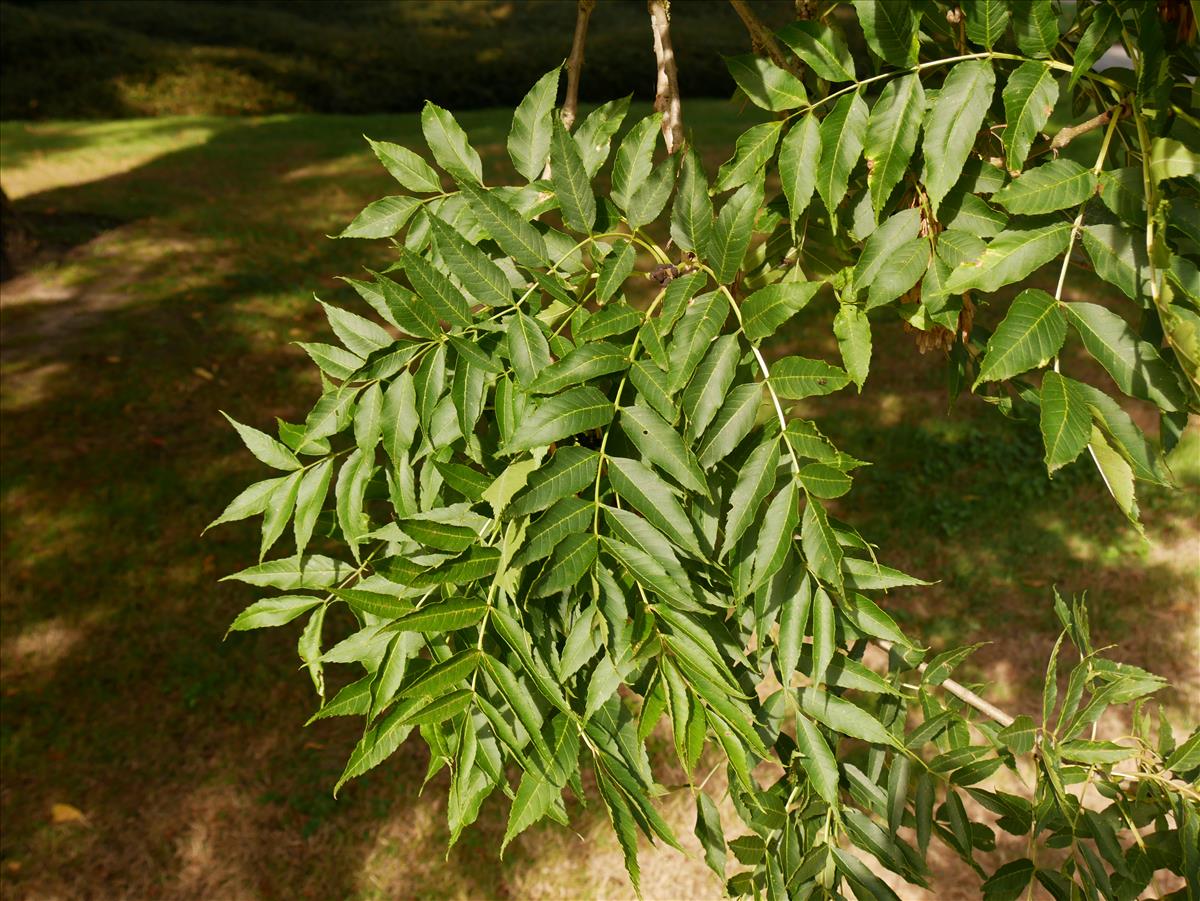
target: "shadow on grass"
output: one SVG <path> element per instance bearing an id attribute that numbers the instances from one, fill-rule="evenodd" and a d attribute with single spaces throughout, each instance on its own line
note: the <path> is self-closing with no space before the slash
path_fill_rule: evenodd
<path id="1" fill-rule="evenodd" d="M 502 864 L 493 859 L 508 810 L 494 798 L 444 862 L 445 773 L 420 792 L 428 760 L 411 744 L 333 801 L 329 793 L 357 736 L 358 722 L 330 721 L 301 730 L 316 703 L 294 656 L 295 629 L 220 638 L 253 591 L 216 580 L 252 562 L 258 538 L 245 523 L 199 535 L 228 499 L 261 474 L 215 411 L 220 408 L 265 429 L 271 416 L 300 420 L 319 392 L 313 368 L 291 340 L 316 340 L 327 331 L 311 295 L 350 300 L 334 277 L 383 260 L 382 247 L 324 240 L 368 201 L 396 190 L 363 151 L 360 134 L 418 145 L 415 117 L 279 118 L 221 128 L 206 143 L 154 159 L 129 172 L 20 198 L 20 208 L 110 216 L 128 223 L 5 285 L 0 345 L 5 425 L 0 435 L 4 637 L 2 885 L 12 897 L 490 897 L 627 893 L 614 844 L 594 804 L 575 822 L 588 851 L 558 827 L 535 828 L 514 843 Z M 1186 601 L 1193 572 L 1143 549 L 1090 476 L 1070 471 L 1047 487 L 1033 436 L 964 401 L 948 418 L 935 366 L 882 325 L 876 335 L 877 361 L 868 396 L 813 405 L 831 437 L 848 452 L 874 461 L 840 512 L 883 547 L 883 559 L 944 583 L 930 591 L 897 593 L 889 606 L 921 632 L 959 643 L 994 636 L 979 671 L 1023 700 L 1056 634 L 1047 598 L 1051 580 L 1073 591 L 1100 577 L 1095 610 L 1105 636 L 1135 635 L 1132 660 L 1181 676 L 1188 609 L 1161 615 L 1173 628 L 1146 629 L 1145 596 Z M 711 893 L 700 863 L 645 866 L 647 896 Z M 500 171 L 507 120 L 482 112 L 461 117 L 492 171 Z M 1165 496 L 1149 505 L 1151 532 L 1174 542 L 1195 502 Z M 55 825 L 50 812 L 56 802 L 75 805 L 86 821 Z M 682 808 L 675 824 L 691 831 Z"/>

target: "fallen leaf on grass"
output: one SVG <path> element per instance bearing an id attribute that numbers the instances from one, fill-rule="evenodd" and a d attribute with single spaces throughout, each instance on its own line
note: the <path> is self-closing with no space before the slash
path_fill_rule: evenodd
<path id="1" fill-rule="evenodd" d="M 85 822 L 86 818 L 82 811 L 72 805 L 63 803 L 56 803 L 51 806 L 51 811 L 52 821 L 56 824 L 61 824 L 73 822 Z"/>

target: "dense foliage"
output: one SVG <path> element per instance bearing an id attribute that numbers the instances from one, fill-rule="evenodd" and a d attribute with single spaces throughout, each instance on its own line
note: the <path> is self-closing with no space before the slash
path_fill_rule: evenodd
<path id="1" fill-rule="evenodd" d="M 496 790 L 513 799 L 505 843 L 546 816 L 566 824 L 565 792 L 584 802 L 583 769 L 590 770 L 637 886 L 637 836 L 678 844 L 653 802 L 661 793 L 645 743 L 664 720 L 697 807 L 696 834 L 731 895 L 896 898 L 878 870 L 924 885 L 929 843 L 944 843 L 979 872 L 985 897 L 1141 898 L 1159 872 L 1186 898 L 1200 868 L 1200 739 L 1151 722 L 1141 703 L 1164 682 L 1093 648 L 1084 605 L 1053 599 L 1063 632 L 1047 666 L 1042 711 L 1011 717 L 949 678 L 971 647 L 930 655 L 888 615 L 887 590 L 925 583 L 880 563 L 870 542 L 831 512 L 862 464 L 788 407 L 797 400 L 865 387 L 872 357 L 872 318 L 903 316 L 923 349 L 944 351 L 951 395 L 971 389 L 1007 416 L 1040 422 L 1049 473 L 1087 454 L 1124 515 L 1137 522 L 1136 483 L 1171 484 L 1161 447 L 1089 373 L 1103 369 L 1122 394 L 1157 407 L 1168 448 L 1200 402 L 1200 252 L 1193 57 L 1178 36 L 1186 7 L 1140 3 L 858 2 L 786 25 L 776 36 L 795 56 L 786 69 L 753 54 L 727 60 L 745 97 L 779 116 L 749 129 L 711 182 L 694 149 L 659 155 L 660 114 L 631 124 L 606 167 L 629 100 L 606 103 L 568 132 L 554 111 L 560 71 L 542 77 L 516 110 L 507 144 L 518 185 L 484 185 L 481 159 L 449 112 L 429 103 L 421 118 L 434 163 L 397 144 L 371 143 L 404 192 L 369 205 L 342 236 L 392 239 L 395 265 L 352 284 L 367 309 L 325 308 L 340 345 L 305 343 L 326 387 L 304 424 L 279 423 L 278 438 L 234 422 L 252 453 L 283 474 L 248 487 L 216 522 L 263 514 L 260 563 L 230 578 L 284 592 L 251 605 L 231 628 L 273 627 L 306 616 L 298 652 L 324 702 L 313 719 L 354 714 L 367 724 L 337 786 L 374 768 L 416 733 L 430 749 L 430 774 L 449 766 L 451 843 Z M 841 361 L 766 356 L 759 347 L 821 291 L 837 297 L 831 328 Z M 1072 264 L 1091 268 L 1128 298 L 1119 308 L 1063 299 Z M 996 848 L 996 829 L 1021 837 L 1024 853 L 988 873 L 975 855 Z M 854 62 L 842 34 L 848 13 L 864 33 L 877 73 Z M 362 675 L 325 700 L 325 667 L 354 665 Z M 1058 355 L 1072 332 L 1098 368 L 1071 367 Z M 1100 716 L 1124 704 L 1128 735 L 1100 738 Z M 1129 52 L 1134 70 L 1092 70 L 1114 43 Z M 1059 275 L 1054 294 L 1021 284 L 1049 262 Z M 972 321 L 981 302 L 1005 311 L 994 333 Z M 711 796 L 713 767 L 727 769 L 728 806 Z M 291 522 L 296 554 L 265 560 Z M 1027 784 L 1021 795 L 997 787 L 1002 769 Z"/>

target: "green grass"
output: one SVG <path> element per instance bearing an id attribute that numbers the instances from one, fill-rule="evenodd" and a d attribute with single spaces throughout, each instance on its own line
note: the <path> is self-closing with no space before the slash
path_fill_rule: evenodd
<path id="1" fill-rule="evenodd" d="M 615 844 L 592 807 L 577 820 L 587 845 L 557 826 L 533 830 L 514 842 L 501 865 L 493 859 L 507 811 L 490 801 L 480 822 L 443 861 L 445 772 L 421 795 L 426 759 L 410 747 L 332 802 L 328 793 L 355 739 L 355 723 L 330 721 L 302 730 L 315 699 L 294 658 L 294 631 L 222 635 L 253 592 L 216 579 L 253 559 L 258 538 L 249 524 L 199 532 L 258 471 L 217 410 L 268 428 L 271 416 L 300 419 L 318 393 L 318 379 L 294 340 L 327 340 L 328 331 L 312 296 L 353 304 L 350 292 L 333 278 L 388 259 L 382 243 L 327 240 L 367 202 L 396 189 L 366 150 L 360 135 L 421 145 L 413 116 L 281 116 L 258 119 L 192 118 L 0 126 L 0 178 L 20 209 L 40 223 L 51 247 L 31 271 L 4 286 L 0 348 L 2 573 L 4 712 L 0 740 L 4 780 L 0 875 L 5 897 L 460 897 L 613 896 L 628 893 Z M 1011 423 L 969 396 L 949 410 L 940 359 L 920 356 L 896 319 L 875 321 L 875 365 L 865 392 L 807 403 L 840 448 L 873 462 L 837 511 L 879 545 L 882 559 L 940 583 L 927 590 L 896 593 L 889 609 L 936 645 L 991 639 L 967 675 L 989 681 L 1013 709 L 1031 709 L 1040 669 L 1056 635 L 1049 586 L 1090 594 L 1099 641 L 1120 643 L 1123 658 L 1168 673 L 1180 686 L 1167 697 L 1177 714 L 1195 721 L 1196 533 L 1200 440 L 1193 426 L 1172 461 L 1183 492 L 1143 492 L 1148 544 L 1124 521 L 1084 463 L 1046 479 L 1035 426 Z M 712 172 L 755 114 L 737 117 L 725 103 L 694 102 L 685 111 Z M 667 853 L 645 864 L 647 896 L 713 894 L 702 865 Z M 491 174 L 506 174 L 507 114 L 483 111 L 461 115 Z M 828 309 L 816 304 L 778 342 L 811 355 L 832 355 Z M 78 806 L 87 822 L 53 824 L 55 803 Z M 672 798 L 672 818 L 689 832 L 689 815 Z M 1102 286 L 1085 280 L 1077 289 L 1096 297 Z M 1070 348 L 1064 365 L 1088 365 Z"/>

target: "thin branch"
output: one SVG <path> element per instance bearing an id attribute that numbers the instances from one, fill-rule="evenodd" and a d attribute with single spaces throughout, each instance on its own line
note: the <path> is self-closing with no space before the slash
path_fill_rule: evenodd
<path id="1" fill-rule="evenodd" d="M 584 51 L 589 20 L 597 0 L 578 0 L 576 24 L 571 53 L 567 61 L 567 71 L 568 77 L 566 94 L 561 114 L 564 125 L 569 131 L 573 125 L 577 112 L 580 76 L 584 60 Z"/>
<path id="2" fill-rule="evenodd" d="M 657 62 L 657 82 L 654 109 L 663 114 L 661 127 L 668 153 L 674 153 L 682 144 L 684 139 L 682 119 L 681 99 L 678 87 L 677 68 L 669 30 L 670 20 L 670 0 L 646 0 L 650 16 L 654 39 L 654 49 Z"/>
<path id="3" fill-rule="evenodd" d="M 1012 716 L 984 699 L 974 692 L 952 679 L 947 678 L 941 683 L 941 687 L 950 694 L 987 716 L 991 719 L 1005 727 L 1012 725 L 1015 720 Z M 893 647 L 893 643 L 883 639 L 878 639 L 873 642 L 883 650 L 890 651 Z M 926 672 L 927 664 L 922 663 L 917 668 L 922 673 Z"/>
<path id="4" fill-rule="evenodd" d="M 795 58 L 783 49 L 772 32 L 758 17 L 745 0 L 728 0 L 742 20 L 750 36 L 752 45 L 756 51 L 761 50 L 778 66 L 788 71 L 799 78 L 803 76 L 803 71 Z"/>

